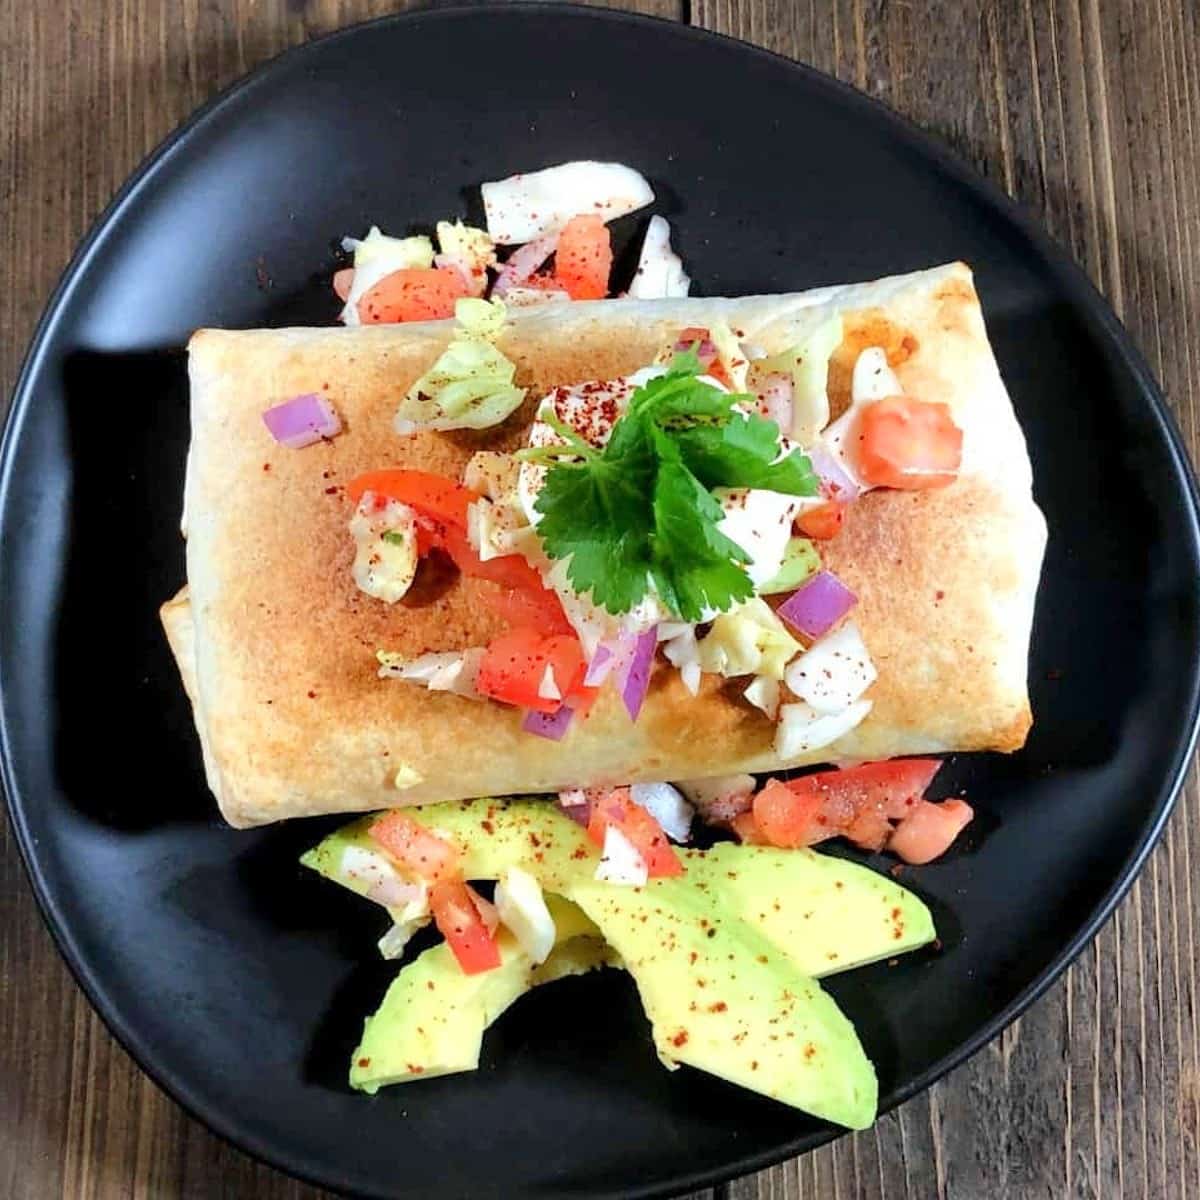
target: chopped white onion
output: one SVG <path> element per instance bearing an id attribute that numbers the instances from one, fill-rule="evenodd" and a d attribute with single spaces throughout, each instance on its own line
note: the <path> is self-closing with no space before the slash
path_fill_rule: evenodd
<path id="1" fill-rule="evenodd" d="M 535 172 L 519 174 L 497 181 L 485 182 L 481 188 L 488 232 L 496 243 L 504 245 L 522 244 L 562 229 L 574 215 L 595 214 L 608 221 L 641 208 L 653 201 L 655 195 L 644 177 L 630 167 L 611 162 L 573 161 Z"/>
<path id="2" fill-rule="evenodd" d="M 401 921 L 396 921 L 378 941 L 377 946 L 382 957 L 386 960 L 394 960 L 400 958 L 412 937 L 428 923 L 429 917 Z"/>
<path id="3" fill-rule="evenodd" d="M 785 681 L 792 692 L 820 713 L 837 713 L 847 708 L 861 697 L 878 676 L 856 622 L 849 620 L 816 642 L 804 653 L 792 660 L 785 673 Z"/>
<path id="4" fill-rule="evenodd" d="M 561 807 L 578 807 L 588 804 L 588 798 L 584 789 L 580 788 L 563 789 L 558 794 L 558 802 Z"/>
<path id="5" fill-rule="evenodd" d="M 366 594 L 393 605 L 406 594 L 415 577 L 418 561 L 415 512 L 406 505 L 391 499 L 381 505 L 373 492 L 365 491 L 349 523 L 349 530 L 355 541 L 356 551 L 352 574 L 357 587 Z"/>
<path id="6" fill-rule="evenodd" d="M 855 362 L 852 373 L 851 394 L 852 405 L 861 405 L 889 397 L 902 394 L 902 387 L 887 361 L 886 353 L 881 347 L 868 347 L 861 352 Z"/>
<path id="7" fill-rule="evenodd" d="M 420 904 L 427 894 L 423 884 L 405 878 L 382 853 L 353 844 L 345 847 L 339 864 L 338 877 L 356 893 L 391 909 L 400 909 L 412 904 Z"/>
<path id="8" fill-rule="evenodd" d="M 726 776 L 677 782 L 677 786 L 708 821 L 728 821 L 749 808 L 756 784 L 753 776 L 749 774 L 737 774 Z"/>
<path id="9" fill-rule="evenodd" d="M 770 720 L 776 720 L 780 703 L 780 688 L 779 681 L 766 676 L 756 676 L 743 692 L 745 699 L 765 714 Z"/>
<path id="10" fill-rule="evenodd" d="M 381 664 L 378 674 L 379 678 L 392 679 L 422 685 L 433 691 L 445 691 L 473 699 L 481 699 L 476 688 L 476 681 L 485 650 L 479 646 L 460 651 L 432 652 L 407 661 L 402 656 L 381 651 L 376 655 Z"/>
<path id="11" fill-rule="evenodd" d="M 692 696 L 698 696 L 702 677 L 702 669 L 698 660 L 686 663 L 679 668 L 682 684 Z"/>
<path id="12" fill-rule="evenodd" d="M 861 700 L 839 713 L 822 714 L 803 701 L 781 706 L 776 730 L 775 751 L 780 758 L 786 760 L 793 759 L 829 745 L 860 724 L 872 708 L 872 701 Z"/>
<path id="13" fill-rule="evenodd" d="M 689 840 L 691 823 L 694 815 L 694 810 L 677 788 L 668 782 L 655 783 L 636 783 L 631 785 L 630 791 L 631 799 L 651 814 L 671 840 L 682 843 Z"/>
<path id="14" fill-rule="evenodd" d="M 545 668 L 537 692 L 538 698 L 550 701 L 558 701 L 562 699 L 562 694 L 554 677 L 552 665 L 548 663 Z"/>
<path id="15" fill-rule="evenodd" d="M 601 859 L 593 877 L 598 881 L 627 886 L 644 886 L 649 878 L 647 864 L 632 843 L 612 824 L 606 827 Z"/>
<path id="16" fill-rule="evenodd" d="M 651 217 L 643 242 L 638 263 L 627 294 L 630 298 L 653 299 L 688 296 L 691 280 L 683 270 L 682 261 L 670 246 L 670 225 L 663 217 L 656 215 Z"/>
<path id="17" fill-rule="evenodd" d="M 536 878 L 519 867 L 514 866 L 509 868 L 502 879 L 497 882 L 494 893 L 496 907 L 500 920 L 509 930 L 535 965 L 543 963 L 553 948 L 557 933 L 553 919 L 547 907 L 541 887 Z"/>

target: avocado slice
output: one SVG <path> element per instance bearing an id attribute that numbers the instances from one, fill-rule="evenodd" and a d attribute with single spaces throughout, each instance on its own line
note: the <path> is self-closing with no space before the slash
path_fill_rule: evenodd
<path id="1" fill-rule="evenodd" d="M 686 870 L 681 882 L 721 901 L 734 914 L 754 926 L 805 974 L 818 978 L 899 954 L 933 941 L 937 933 L 925 903 L 891 879 L 865 867 L 811 851 L 721 843 L 706 851 L 678 849 Z M 498 879 L 510 866 L 520 866 L 535 876 L 547 892 L 571 895 L 576 885 L 592 882 L 598 854 L 583 829 L 543 797 L 502 801 L 485 799 L 432 805 L 412 813 L 464 849 L 464 876 L 473 879 Z M 300 861 L 362 895 L 361 880 L 346 878 L 338 868 L 346 845 L 378 850 L 366 832 L 375 817 L 365 818 L 334 832 Z"/>
<path id="2" fill-rule="evenodd" d="M 679 878 L 653 880 L 644 888 L 624 888 L 598 883 L 576 884 L 571 897 L 596 924 L 634 978 L 651 1025 L 657 1052 L 667 1065 L 685 1063 L 853 1130 L 869 1127 L 877 1112 L 877 1077 L 850 1022 L 812 978 L 799 971 L 793 961 L 753 927 L 726 910 L 721 902 Z"/>
<path id="3" fill-rule="evenodd" d="M 464 975 L 446 942 L 431 947 L 402 969 L 388 989 L 377 1012 L 366 1020 L 361 1041 L 351 1060 L 350 1086 L 373 1095 L 382 1086 L 477 1069 L 484 1029 L 531 987 L 608 965 L 619 965 L 619 959 L 600 937 L 598 929 L 575 905 L 550 895 L 546 898 L 556 925 L 558 940 L 546 962 L 536 967 L 506 930 L 497 935 L 501 966 L 476 975 Z"/>
<path id="4" fill-rule="evenodd" d="M 685 867 L 685 880 L 708 893 L 721 906 L 755 927 L 775 946 L 789 955 L 801 972 L 818 978 L 901 954 L 934 941 L 936 932 L 930 911 L 920 899 L 892 879 L 866 867 L 814 851 L 719 843 L 707 851 L 680 850 Z"/>

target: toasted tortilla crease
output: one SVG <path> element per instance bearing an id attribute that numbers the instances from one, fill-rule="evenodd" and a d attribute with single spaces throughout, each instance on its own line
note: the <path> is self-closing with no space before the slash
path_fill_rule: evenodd
<path id="1" fill-rule="evenodd" d="M 449 342 L 452 322 L 347 329 L 201 330 L 190 343 L 192 440 L 187 477 L 187 587 L 163 607 L 163 620 L 194 710 L 210 785 L 228 822 L 241 828 L 298 816 L 595 784 L 689 778 L 823 762 L 966 750 L 1015 750 L 1032 723 L 1026 683 L 1029 636 L 1046 533 L 1032 496 L 1028 452 L 988 341 L 970 270 L 957 263 L 870 283 L 778 296 L 559 304 L 516 313 L 500 342 L 530 398 L 501 428 L 483 433 L 396 435 L 391 421 L 401 396 Z M 345 484 L 362 472 L 382 467 L 416 467 L 457 477 L 474 450 L 518 448 L 540 397 L 556 385 L 625 375 L 645 365 L 684 328 L 726 319 L 740 338 L 776 353 L 797 342 L 836 311 L 842 313 L 846 337 L 829 366 L 833 411 L 846 407 L 853 358 L 867 345 L 883 345 L 906 393 L 949 405 L 965 436 L 961 478 L 942 491 L 869 493 L 850 508 L 842 534 L 821 548 L 826 563 L 858 593 L 856 616 L 879 672 L 868 719 L 834 745 L 785 764 L 773 752 L 774 724 L 742 699 L 735 683 L 706 676 L 699 698 L 689 696 L 673 668 L 658 664 L 640 721 L 631 723 L 613 687 L 560 743 L 522 733 L 518 710 L 378 679 L 375 652 L 381 647 L 410 656 L 483 644 L 502 628 L 489 603 L 495 584 L 428 571 L 405 601 L 391 607 L 356 590 Z M 330 398 L 346 426 L 341 436 L 296 452 L 275 444 L 262 422 L 262 410 L 295 394 L 316 391 Z"/>

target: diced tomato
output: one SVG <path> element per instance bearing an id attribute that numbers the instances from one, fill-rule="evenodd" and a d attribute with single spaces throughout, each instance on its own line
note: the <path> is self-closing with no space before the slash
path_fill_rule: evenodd
<path id="1" fill-rule="evenodd" d="M 496 940 L 485 921 L 476 900 L 480 899 L 466 883 L 458 880 L 439 883 L 430 891 L 430 906 L 436 926 L 442 934 L 464 973 L 469 975 L 481 973 L 499 967 L 501 962 L 499 950 Z"/>
<path id="2" fill-rule="evenodd" d="M 517 629 L 495 638 L 487 647 L 477 675 L 476 687 L 480 694 L 502 702 L 542 712 L 555 712 L 561 705 L 561 699 L 547 699 L 538 695 L 549 662 L 548 641 L 540 632 L 530 629 Z"/>
<path id="3" fill-rule="evenodd" d="M 335 273 L 332 280 L 332 286 L 337 296 L 344 304 L 348 298 L 353 284 L 354 268 L 345 268 Z"/>
<path id="4" fill-rule="evenodd" d="M 573 634 L 552 635 L 545 639 L 547 656 L 551 666 L 555 681 L 564 698 L 575 692 L 582 686 L 587 667 L 582 648 L 577 637 Z"/>
<path id="5" fill-rule="evenodd" d="M 822 795 L 815 789 L 799 792 L 782 782 L 772 779 L 754 798 L 752 811 L 756 828 L 769 845 L 790 848 L 812 845 L 835 834 L 837 830 L 829 828 L 822 820 Z"/>
<path id="6" fill-rule="evenodd" d="M 846 504 L 835 500 L 831 500 L 800 515 L 795 524 L 805 536 L 817 540 L 830 540 L 841 530 L 844 521 Z"/>
<path id="7" fill-rule="evenodd" d="M 708 329 L 703 327 L 687 327 L 680 332 L 676 345 L 681 348 L 688 348 L 695 347 L 703 365 L 708 365 L 705 361 L 706 357 L 710 362 L 715 355 L 715 348 L 710 339 L 710 333 Z"/>
<path id="8" fill-rule="evenodd" d="M 894 830 L 888 843 L 888 849 L 907 862 L 916 865 L 923 865 L 938 857 L 947 850 L 961 831 L 973 818 L 973 809 L 965 802 L 955 798 L 936 803 L 920 800 Z"/>
<path id="9" fill-rule="evenodd" d="M 555 254 L 555 278 L 560 287 L 567 291 L 572 300 L 590 300 L 604 298 L 607 294 L 613 258 L 609 231 L 601 218 L 593 213 L 572 217 L 560 232 Z"/>
<path id="10" fill-rule="evenodd" d="M 882 848 L 890 832 L 889 820 L 901 820 L 918 805 L 942 762 L 936 759 L 901 759 L 865 764 L 853 768 L 820 772 L 784 782 L 771 780 L 755 798 L 753 810 L 757 827 L 771 844 L 787 848 L 810 845 L 834 836 L 846 836 L 868 850 Z"/>
<path id="11" fill-rule="evenodd" d="M 458 873 L 460 854 L 456 846 L 436 835 L 404 811 L 392 809 L 369 827 L 369 836 L 409 872 L 431 883 L 451 878 Z"/>
<path id="12" fill-rule="evenodd" d="M 684 868 L 660 825 L 648 811 L 632 801 L 629 787 L 613 788 L 593 801 L 587 831 L 590 838 L 596 845 L 603 847 L 606 829 L 611 825 L 617 828 L 637 850 L 645 862 L 649 877 L 675 876 L 683 874 Z"/>
<path id="13" fill-rule="evenodd" d="M 359 501 L 364 492 L 369 491 L 406 504 L 435 521 L 453 524 L 465 532 L 467 525 L 467 509 L 470 503 L 479 498 L 478 494 L 452 479 L 426 471 L 407 469 L 384 469 L 365 473 L 350 481 L 346 492 L 355 504 Z"/>
<path id="14" fill-rule="evenodd" d="M 470 294 L 466 282 L 461 272 L 455 268 L 405 268 L 388 274 L 366 292 L 358 301 L 359 320 L 364 324 L 391 323 L 445 319 L 454 315 L 456 301 Z"/>
<path id="15" fill-rule="evenodd" d="M 545 590 L 542 578 L 523 556 L 517 555 L 506 555 L 484 561 L 473 548 L 464 530 L 455 525 L 446 525 L 432 532 L 432 544 L 445 550 L 464 575 L 474 578 L 486 579 L 503 587 L 526 590 L 532 592 Z M 418 536 L 418 549 L 423 539 Z"/>
<path id="16" fill-rule="evenodd" d="M 552 590 L 541 587 L 535 589 L 522 586 L 502 587 L 487 603 L 512 628 L 531 628 L 550 634 L 571 632 L 571 627 L 558 597 Z"/>
<path id="17" fill-rule="evenodd" d="M 743 844 L 756 845 L 764 845 L 769 844 L 757 824 L 753 811 L 749 810 L 738 814 L 731 819 L 730 828 Z"/>
<path id="18" fill-rule="evenodd" d="M 859 417 L 857 446 L 858 472 L 868 484 L 901 489 L 925 489 L 943 487 L 953 482 L 961 465 L 963 431 L 955 424 L 948 405 L 923 401 L 910 397 L 892 396 L 868 405 Z"/>

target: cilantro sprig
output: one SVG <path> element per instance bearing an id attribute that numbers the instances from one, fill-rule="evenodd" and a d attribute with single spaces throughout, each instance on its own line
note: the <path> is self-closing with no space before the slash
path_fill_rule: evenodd
<path id="1" fill-rule="evenodd" d="M 676 355 L 667 372 L 636 389 L 603 450 L 595 449 L 551 411 L 541 416 L 567 444 L 533 448 L 520 452 L 524 460 L 549 466 L 535 506 L 542 518 L 537 529 L 547 555 L 568 560 L 567 571 L 572 586 L 615 615 L 627 612 L 643 599 L 653 585 L 663 603 L 683 620 L 698 621 L 706 611 L 724 611 L 753 595 L 754 587 L 744 567 L 751 560 L 743 548 L 719 531 L 724 512 L 712 488 L 755 488 L 802 496 L 816 495 L 819 484 L 808 459 L 796 450 L 779 459 L 778 426 L 755 413 L 735 411 L 735 404 L 752 408 L 753 398 L 724 392 L 700 379 L 701 365 L 694 349 Z"/>

